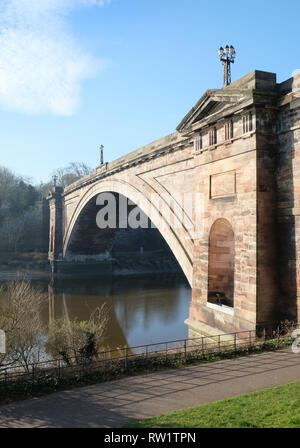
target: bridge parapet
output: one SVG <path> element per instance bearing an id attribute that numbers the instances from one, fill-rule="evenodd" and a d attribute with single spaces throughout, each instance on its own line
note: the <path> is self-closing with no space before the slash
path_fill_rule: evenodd
<path id="1" fill-rule="evenodd" d="M 177 132 L 168 135 L 136 150 L 111 162 L 106 163 L 97 167 L 93 172 L 77 181 L 65 188 L 64 195 L 66 195 L 75 190 L 83 186 L 97 181 L 105 177 L 110 176 L 119 172 L 125 170 L 134 166 L 142 164 L 157 157 L 165 156 L 167 152 L 181 149 L 186 143 L 188 139 Z"/>

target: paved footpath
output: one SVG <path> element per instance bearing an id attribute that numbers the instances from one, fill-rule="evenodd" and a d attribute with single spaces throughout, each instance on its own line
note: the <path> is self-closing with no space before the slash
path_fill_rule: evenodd
<path id="1" fill-rule="evenodd" d="M 300 380 L 300 354 L 293 354 L 290 348 L 282 351 L 257 354 L 246 357 L 235 358 L 174 370 L 153 373 L 56 393 L 47 396 L 6 405 L 0 406 L 0 427 L 98 427 L 115 428 L 138 419 L 209 402 L 290 382 Z"/>

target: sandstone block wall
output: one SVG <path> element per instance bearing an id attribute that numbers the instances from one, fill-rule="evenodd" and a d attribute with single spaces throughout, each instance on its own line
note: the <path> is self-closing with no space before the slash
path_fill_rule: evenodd
<path id="1" fill-rule="evenodd" d="M 225 332 L 254 328 L 259 325 L 277 321 L 285 316 L 290 319 L 300 317 L 300 266 L 298 252 L 300 241 L 300 165 L 299 145 L 300 133 L 300 75 L 277 85 L 276 74 L 254 71 L 223 89 L 208 90 L 180 123 L 176 132 L 111 163 L 105 164 L 86 177 L 68 187 L 62 195 L 62 211 L 56 210 L 60 203 L 54 193 L 50 199 L 51 220 L 56 243 L 49 257 L 55 258 L 59 252 L 59 241 L 62 240 L 60 253 L 65 256 L 76 232 L 76 225 L 84 214 L 90 201 L 98 194 L 105 191 L 122 194 L 138 204 L 146 214 L 150 203 L 154 204 L 155 214 L 151 218 L 172 251 L 191 285 L 193 293 L 188 324 L 193 331 L 201 331 L 201 325 L 213 327 Z M 230 309 L 210 307 L 208 301 L 209 292 L 216 288 L 233 291 L 234 306 Z M 231 249 L 222 243 L 222 238 L 211 237 L 211 230 L 218 220 L 223 220 L 232 228 L 233 238 Z M 192 210 L 173 198 L 185 194 L 193 194 L 196 199 Z M 184 216 L 184 225 L 177 229 L 176 224 L 179 215 Z M 209 273 L 210 260 L 215 258 L 216 264 Z M 189 222 L 196 225 L 197 232 L 190 231 Z M 227 267 L 224 255 L 227 249 Z M 233 286 L 231 275 L 234 266 Z"/>

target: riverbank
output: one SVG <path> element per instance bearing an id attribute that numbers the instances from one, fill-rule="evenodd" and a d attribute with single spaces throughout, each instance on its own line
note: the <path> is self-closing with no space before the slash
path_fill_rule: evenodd
<path id="1" fill-rule="evenodd" d="M 10 279 L 14 279 L 20 276 L 25 275 L 28 279 L 43 278 L 49 278 L 51 275 L 51 270 L 50 265 L 48 259 L 48 254 L 44 252 L 36 252 L 16 253 L 12 253 L 0 252 L 0 280 Z"/>
<path id="2" fill-rule="evenodd" d="M 51 277 L 51 273 L 50 271 L 28 270 L 19 268 L 21 269 L 17 270 L 0 270 L 0 281 L 13 280 L 24 277 L 30 280 L 47 279 L 50 281 Z"/>
<path id="3" fill-rule="evenodd" d="M 40 252 L 14 253 L 6 253 L 0 252 L 0 281 L 9 280 L 13 280 L 21 277 L 25 277 L 30 280 L 39 279 L 51 279 L 51 268 L 48 259 L 48 254 Z"/>
<path id="4" fill-rule="evenodd" d="M 0 280 L 13 279 L 24 276 L 29 279 L 48 278 L 81 278 L 105 276 L 118 277 L 125 277 L 159 275 L 163 274 L 168 275 L 176 274 L 183 275 L 182 271 L 177 262 L 174 258 L 164 254 L 162 251 L 157 250 L 155 251 L 147 251 L 142 254 L 138 253 L 115 253 L 113 257 L 105 258 L 101 260 L 94 259 L 79 260 L 74 261 L 66 260 L 60 260 L 56 262 L 55 269 L 55 274 L 53 274 L 47 253 L 36 252 L 28 253 L 0 253 Z"/>

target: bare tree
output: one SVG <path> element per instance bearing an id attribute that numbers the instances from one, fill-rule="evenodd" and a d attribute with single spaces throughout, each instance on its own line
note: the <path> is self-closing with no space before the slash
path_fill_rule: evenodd
<path id="1" fill-rule="evenodd" d="M 52 174 L 57 176 L 57 181 L 60 186 L 65 187 L 69 185 L 84 176 L 89 174 L 92 170 L 89 166 L 82 162 L 72 162 L 66 167 L 64 167 L 56 169 Z"/>
<path id="2" fill-rule="evenodd" d="M 90 317 L 88 321 L 79 321 L 76 319 L 71 321 L 67 318 L 58 319 L 53 322 L 49 330 L 49 337 L 46 346 L 47 351 L 54 357 L 62 356 L 68 364 L 89 361 L 96 358 L 98 353 L 103 349 L 105 335 L 109 321 L 110 311 L 110 307 L 106 302 L 100 307 L 96 308 Z"/>
<path id="3" fill-rule="evenodd" d="M 41 319 L 41 311 L 45 296 L 41 290 L 33 287 L 28 279 L 23 278 L 7 282 L 0 286 L 0 328 L 5 331 L 7 344 L 6 349 L 6 354 L 0 356 L 0 367 L 5 367 L 15 365 L 21 365 L 27 372 L 29 369 L 29 365 L 40 360 L 42 348 L 42 342 L 41 337 L 44 330 Z"/>

